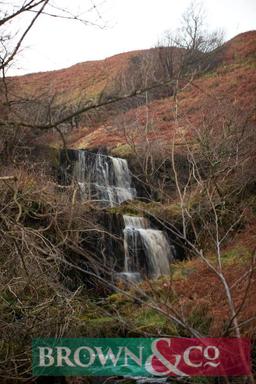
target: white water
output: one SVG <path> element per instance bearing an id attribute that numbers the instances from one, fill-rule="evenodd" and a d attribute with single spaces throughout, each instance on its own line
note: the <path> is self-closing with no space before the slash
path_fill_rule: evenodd
<path id="1" fill-rule="evenodd" d="M 123 215 L 125 227 L 123 231 L 124 235 L 124 249 L 125 253 L 124 264 L 124 271 L 117 274 L 118 278 L 135 283 L 139 281 L 141 272 L 152 278 L 156 278 L 170 273 L 170 263 L 172 259 L 172 248 L 168 241 L 164 232 L 150 228 L 150 223 L 146 218 L 135 216 Z M 136 190 L 131 187 L 131 176 L 126 159 L 117 158 L 100 154 L 91 153 L 81 150 L 78 153 L 78 160 L 75 164 L 73 174 L 80 187 L 81 193 L 84 198 L 98 200 L 112 207 L 120 204 L 125 201 L 133 199 L 136 195 Z"/>
<path id="2" fill-rule="evenodd" d="M 120 204 L 125 201 L 133 199 L 136 195 L 136 190 L 131 187 L 131 177 L 127 162 L 125 159 L 117 158 L 100 154 L 91 153 L 90 155 L 93 160 L 90 167 L 86 162 L 86 157 L 89 154 L 82 150 L 78 151 L 78 160 L 75 164 L 73 174 L 79 185 L 82 194 L 85 199 L 91 199 L 98 200 L 112 207 Z"/>
<path id="3" fill-rule="evenodd" d="M 162 231 L 158 230 L 150 229 L 139 229 L 139 231 L 143 244 L 148 263 L 150 276 L 154 277 L 158 277 L 162 275 L 168 275 L 170 272 L 170 268 L 169 264 L 171 260 L 170 246 L 165 235 Z"/>
<path id="4" fill-rule="evenodd" d="M 115 274 L 115 279 L 117 282 L 119 281 L 127 283 L 131 283 L 136 284 L 140 282 L 141 282 L 141 274 L 138 272 L 120 272 Z"/>
<path id="5" fill-rule="evenodd" d="M 123 216 L 125 227 L 123 231 L 124 235 L 124 246 L 125 256 L 124 265 L 124 269 L 126 273 L 130 273 L 135 270 L 139 271 L 139 253 L 141 249 L 139 247 L 140 241 L 140 237 L 138 229 L 144 228 L 148 228 L 149 224 L 148 220 L 142 217 L 125 215 Z"/>
<path id="6" fill-rule="evenodd" d="M 124 219 L 125 227 L 123 231 L 124 237 L 125 260 L 124 265 L 125 272 L 134 272 L 139 270 L 140 263 L 139 256 L 139 252 L 144 252 L 146 257 L 147 269 L 149 276 L 155 278 L 170 273 L 170 266 L 169 266 L 172 256 L 170 246 L 164 232 L 149 228 L 149 224 L 148 220 L 142 217 L 139 217 L 124 215 Z"/>
<path id="7" fill-rule="evenodd" d="M 85 152 L 79 150 L 78 153 L 78 161 L 75 163 L 73 172 L 74 176 L 76 179 L 80 184 L 84 184 L 85 182 L 86 167 L 86 163 Z"/>
<path id="8" fill-rule="evenodd" d="M 116 202 L 116 204 L 120 204 L 124 201 L 131 200 L 136 196 L 136 190 L 133 188 L 131 188 L 131 177 L 130 172 L 128 166 L 127 160 L 119 158 L 111 157 L 112 156 L 108 157 L 110 158 L 112 164 L 114 175 L 115 181 L 115 185 L 113 188 L 115 193 L 114 206 Z"/>
<path id="9" fill-rule="evenodd" d="M 143 217 L 135 216 L 123 215 L 124 223 L 126 228 L 128 229 L 145 228 L 143 229 L 149 228 L 149 220 Z"/>

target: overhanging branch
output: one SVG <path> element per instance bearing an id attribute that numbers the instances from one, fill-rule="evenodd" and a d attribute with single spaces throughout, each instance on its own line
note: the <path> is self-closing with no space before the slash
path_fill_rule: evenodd
<path id="1" fill-rule="evenodd" d="M 58 127 L 60 125 L 83 113 L 84 113 L 109 105 L 114 104 L 120 101 L 132 98 L 138 96 L 151 90 L 159 88 L 166 85 L 170 85 L 176 82 L 173 80 L 167 80 L 169 81 L 162 82 L 139 90 L 135 90 L 128 94 L 123 96 L 112 97 L 111 99 L 103 102 L 99 101 L 98 103 L 94 104 L 87 105 L 74 112 L 69 114 L 58 120 L 47 124 L 32 124 L 24 122 L 18 121 L 8 121 L 8 124 L 4 121 L 0 121 L 0 126 L 3 126 L 7 124 L 10 126 L 17 126 L 25 128 L 30 128 L 46 130 Z M 101 94 L 100 98 L 101 100 L 102 96 Z"/>

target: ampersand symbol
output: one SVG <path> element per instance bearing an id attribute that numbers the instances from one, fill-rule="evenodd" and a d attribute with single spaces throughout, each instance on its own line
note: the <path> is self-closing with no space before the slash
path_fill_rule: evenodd
<path id="1" fill-rule="evenodd" d="M 170 373 L 174 374 L 178 376 L 189 376 L 178 368 L 178 366 L 182 357 L 176 354 L 170 355 L 171 347 L 171 339 L 163 338 L 156 340 L 152 343 L 151 350 L 152 348 L 152 353 L 146 361 L 145 367 L 147 371 L 153 375 L 158 376 L 166 376 L 170 374 Z"/>

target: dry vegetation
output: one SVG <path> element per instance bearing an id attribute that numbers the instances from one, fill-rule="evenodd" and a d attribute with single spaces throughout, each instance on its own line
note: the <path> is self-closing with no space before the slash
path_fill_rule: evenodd
<path id="1" fill-rule="evenodd" d="M 34 381 L 31 377 L 31 341 L 33 337 L 122 336 L 249 336 L 254 341 L 256 324 L 255 281 L 255 216 L 256 212 L 255 189 L 256 134 L 255 87 L 255 60 L 256 32 L 248 32 L 237 37 L 215 50 L 211 67 L 200 71 L 184 59 L 184 48 L 162 48 L 126 53 L 101 61 L 78 64 L 68 69 L 46 73 L 33 74 L 17 78 L 3 78 L 1 82 L 0 155 L 0 258 L 1 324 L 0 377 L 3 382 Z M 187 259 L 173 264 L 170 276 L 154 281 L 146 281 L 129 290 L 122 284 L 113 285 L 111 266 L 107 259 L 104 243 L 107 237 L 123 242 L 102 225 L 101 216 L 120 213 L 140 214 L 149 217 L 156 226 L 167 231 L 184 250 Z M 58 168 L 58 152 L 53 151 L 44 158 L 40 157 L 40 151 L 47 146 L 58 148 L 64 145 L 74 148 L 92 148 L 107 147 L 116 156 L 128 158 L 135 182 L 143 198 L 112 209 L 104 209 L 93 201 L 80 201 L 78 185 L 60 186 L 52 169 Z M 166 58 L 172 62 L 172 77 L 163 64 Z"/>

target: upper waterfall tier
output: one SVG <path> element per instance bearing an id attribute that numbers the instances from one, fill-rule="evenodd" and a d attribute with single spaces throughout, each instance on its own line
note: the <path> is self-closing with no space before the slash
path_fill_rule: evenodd
<path id="1" fill-rule="evenodd" d="M 116 158 L 111 156 L 107 156 L 100 153 L 95 153 L 79 150 L 78 153 L 78 157 L 73 169 L 73 177 L 79 184 L 84 197 L 88 199 L 98 200 L 106 204 L 113 206 L 120 204 L 125 201 L 133 199 L 136 195 L 136 190 L 131 187 L 132 182 L 130 173 L 126 159 Z"/>

